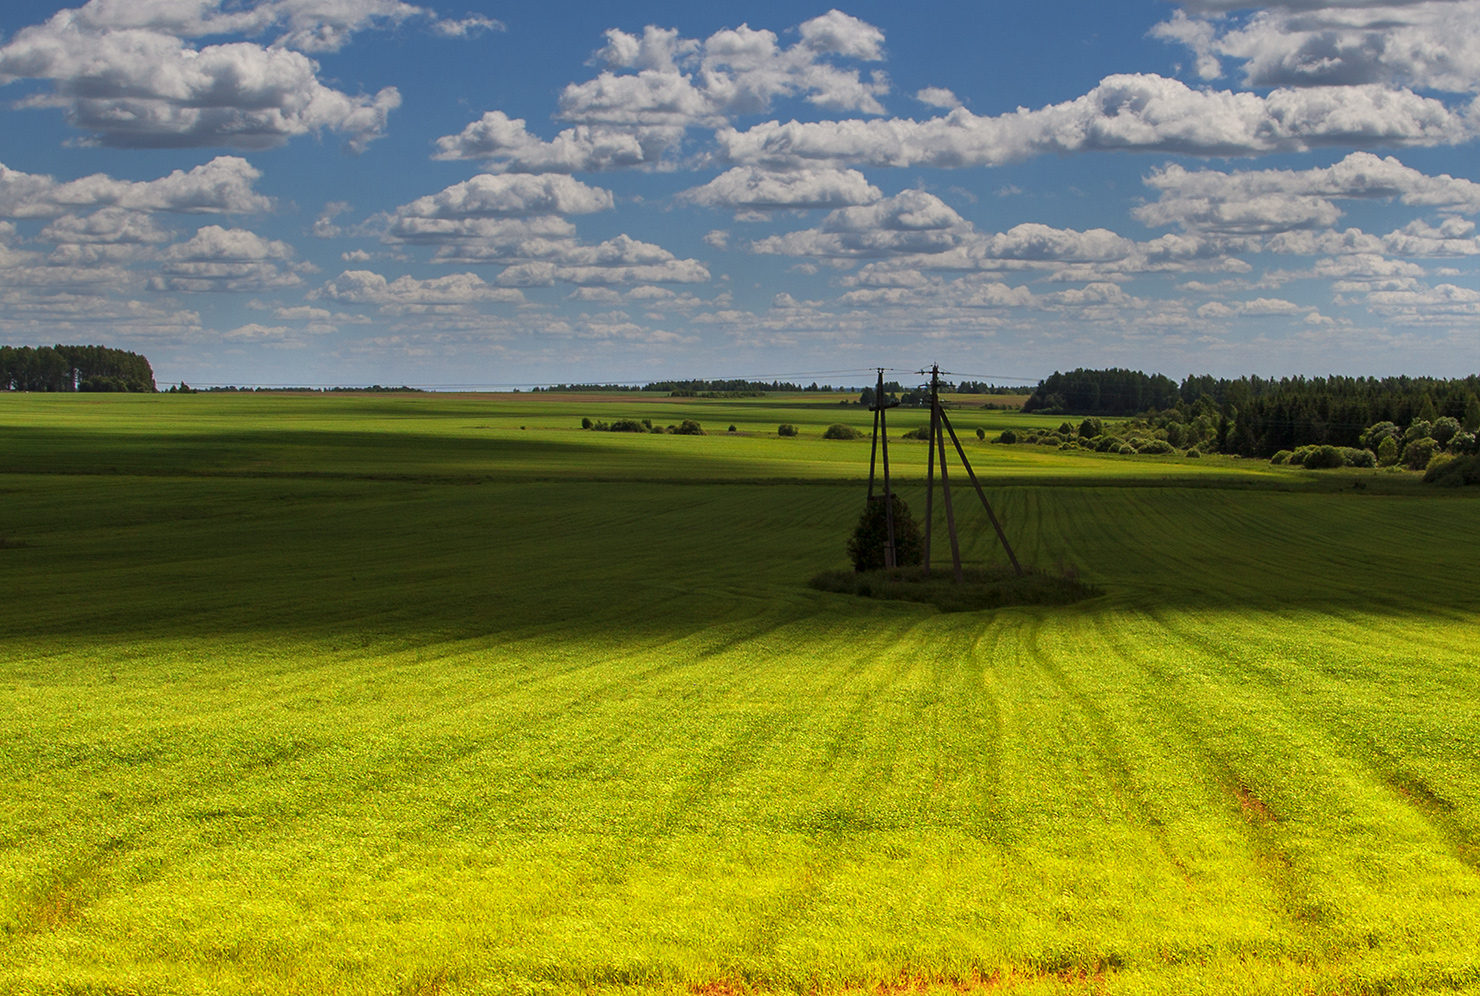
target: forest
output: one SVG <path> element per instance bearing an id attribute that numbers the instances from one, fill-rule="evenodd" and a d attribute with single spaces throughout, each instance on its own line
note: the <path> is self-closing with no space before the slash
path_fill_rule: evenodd
<path id="1" fill-rule="evenodd" d="M 0 346 L 0 390 L 36 392 L 72 392 L 76 391 L 152 393 L 156 390 L 153 370 L 147 358 L 137 353 L 95 345 L 59 345 L 49 347 L 22 347 Z"/>

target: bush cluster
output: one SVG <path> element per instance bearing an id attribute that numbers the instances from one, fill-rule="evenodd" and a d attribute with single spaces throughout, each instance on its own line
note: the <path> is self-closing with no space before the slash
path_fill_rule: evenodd
<path id="1" fill-rule="evenodd" d="M 701 425 L 697 421 L 689 419 L 676 426 L 672 425 L 665 427 L 654 424 L 651 419 L 619 419 L 610 423 L 585 417 L 581 421 L 581 429 L 597 431 L 648 433 L 659 434 L 668 433 L 686 435 L 704 435 Z M 733 426 L 729 431 L 735 431 Z"/>
<path id="2" fill-rule="evenodd" d="M 783 423 L 778 426 L 777 436 L 785 438 L 798 436 L 798 429 L 792 424 Z"/>
<path id="3" fill-rule="evenodd" d="M 847 546 L 848 553 L 856 571 L 861 572 L 885 568 L 885 547 L 888 535 L 888 508 L 881 494 L 868 499 Z M 907 505 L 896 493 L 891 493 L 892 500 L 896 566 L 909 566 L 919 564 L 923 558 L 923 540 L 920 528 Z"/>
<path id="4" fill-rule="evenodd" d="M 861 438 L 862 433 L 850 426 L 839 423 L 835 423 L 826 427 L 821 438 L 832 440 L 852 440 Z"/>
<path id="5" fill-rule="evenodd" d="M 1139 419 L 1107 426 L 1099 417 L 1089 417 L 1076 425 L 1066 420 L 1055 430 L 1004 430 L 995 440 L 1000 443 L 1054 446 L 1062 451 L 1082 450 L 1112 454 L 1135 455 L 1178 454 L 1187 434 L 1175 430 L 1171 433 Z"/>

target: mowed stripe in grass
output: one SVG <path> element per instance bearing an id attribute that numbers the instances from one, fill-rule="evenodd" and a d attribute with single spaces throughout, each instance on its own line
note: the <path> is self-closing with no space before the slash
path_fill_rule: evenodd
<path id="1" fill-rule="evenodd" d="M 1183 488 L 992 488 L 1024 558 L 1049 566 L 1061 553 L 1107 594 L 1067 609 L 955 614 L 818 593 L 804 586 L 812 570 L 836 565 L 860 496 L 855 486 L 727 486 L 606 483 L 441 485 L 386 481 L 6 477 L 7 528 L 30 545 L 0 551 L 9 598 L 0 617 L 0 986 L 13 991 L 458 992 L 737 989 L 819 991 L 938 982 L 990 990 L 1343 991 L 1477 985 L 1475 941 L 1466 928 L 1477 882 L 1468 828 L 1477 825 L 1474 501 Z M 957 500 L 968 558 L 995 559 L 995 536 L 964 495 Z"/>

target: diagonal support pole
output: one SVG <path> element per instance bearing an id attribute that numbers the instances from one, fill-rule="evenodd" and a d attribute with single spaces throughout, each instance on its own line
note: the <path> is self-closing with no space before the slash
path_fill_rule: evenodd
<path id="1" fill-rule="evenodd" d="M 1010 544 L 1000 523 L 987 499 L 981 486 L 973 471 L 963 447 L 943 411 L 941 417 L 944 426 L 948 432 L 961 459 L 965 470 L 980 499 L 997 534 L 1018 576 L 1023 576 L 1024 572 Z"/>
<path id="2" fill-rule="evenodd" d="M 946 454 L 944 447 L 944 414 L 942 410 L 935 419 L 938 446 L 942 457 L 940 465 L 942 498 L 945 511 L 952 558 L 954 580 L 958 584 L 964 582 L 959 544 L 948 478 Z M 938 399 L 936 403 L 938 409 Z"/>

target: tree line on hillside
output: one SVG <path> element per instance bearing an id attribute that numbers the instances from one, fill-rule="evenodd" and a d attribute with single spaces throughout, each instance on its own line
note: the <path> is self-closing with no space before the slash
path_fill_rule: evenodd
<path id="1" fill-rule="evenodd" d="M 0 390 L 13 391 L 54 392 L 90 391 L 151 393 L 156 390 L 153 370 L 148 360 L 141 354 L 95 345 L 59 345 L 54 346 L 30 347 L 0 346 Z"/>
<path id="2" fill-rule="evenodd" d="M 1164 376 L 1120 369 L 1080 370 L 1055 374 L 1041 382 L 1022 410 L 1028 412 L 1104 416 L 1137 416 L 1161 428 L 1182 427 L 1206 449 L 1249 457 L 1269 457 L 1281 451 L 1310 446 L 1365 448 L 1364 433 L 1381 422 L 1404 426 L 1450 419 L 1471 433 L 1480 423 L 1480 376 L 1450 379 L 1422 377 L 1222 378 L 1189 375 L 1180 385 Z"/>

